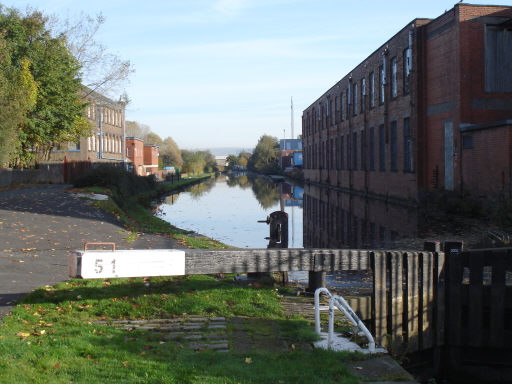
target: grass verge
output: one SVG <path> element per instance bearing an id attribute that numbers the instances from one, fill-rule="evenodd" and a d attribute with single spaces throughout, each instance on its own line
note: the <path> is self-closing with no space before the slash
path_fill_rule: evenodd
<path id="1" fill-rule="evenodd" d="M 286 319 L 281 307 L 279 293 L 272 287 L 251 287 L 237 285 L 230 276 L 220 279 L 210 276 L 192 276 L 175 278 L 88 280 L 74 280 L 51 287 L 43 287 L 24 298 L 0 326 L 0 382 L 35 383 L 282 383 L 358 383 L 341 364 L 354 358 L 353 354 L 296 348 L 279 352 L 270 352 L 256 348 L 241 353 L 233 350 L 226 353 L 190 350 L 177 341 L 167 340 L 160 334 L 141 329 L 127 330 L 109 324 L 110 320 L 123 319 L 179 318 L 191 315 L 234 317 L 248 316 L 254 319 L 272 320 L 278 324 L 281 339 L 309 341 L 312 336 L 301 321 Z M 97 320 L 107 322 L 98 325 Z"/>
<path id="2" fill-rule="evenodd" d="M 81 188 L 81 191 L 88 193 L 98 193 L 110 196 L 108 200 L 98 201 L 93 202 L 95 206 L 112 214 L 117 218 L 124 227 L 132 233 L 129 237 L 135 239 L 138 232 L 166 234 L 178 240 L 181 244 L 191 248 L 224 249 L 229 247 L 226 245 L 210 238 L 199 236 L 191 236 L 192 232 L 183 230 L 176 227 L 166 221 L 154 216 L 151 204 L 158 197 L 184 188 L 211 177 L 207 175 L 188 179 L 183 179 L 174 183 L 160 183 L 154 188 L 120 200 L 115 191 L 105 187 L 96 186 L 92 186 Z M 122 206 L 119 202 L 122 201 Z"/>

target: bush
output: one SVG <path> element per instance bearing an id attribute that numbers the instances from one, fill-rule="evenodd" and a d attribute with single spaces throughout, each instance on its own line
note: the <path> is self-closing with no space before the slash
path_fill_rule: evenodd
<path id="1" fill-rule="evenodd" d="M 74 186 L 79 188 L 95 186 L 108 188 L 113 192 L 114 196 L 112 196 L 117 203 L 122 206 L 126 203 L 128 198 L 143 192 L 156 189 L 157 182 L 153 175 L 143 177 L 134 174 L 125 170 L 124 168 L 110 164 L 102 164 L 91 169 L 85 174 L 74 181 Z"/>

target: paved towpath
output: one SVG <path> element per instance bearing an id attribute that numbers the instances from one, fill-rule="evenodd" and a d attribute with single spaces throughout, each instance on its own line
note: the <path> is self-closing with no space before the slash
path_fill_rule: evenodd
<path id="1" fill-rule="evenodd" d="M 40 286 L 67 280 L 67 257 L 70 250 L 83 249 L 84 242 L 114 242 L 119 249 L 143 249 L 182 248 L 175 240 L 163 235 L 140 234 L 133 243 L 126 240 L 128 234 L 113 216 L 92 206 L 91 200 L 80 198 L 66 190 L 71 186 L 54 185 L 44 186 L 37 185 L 0 191 L 0 319 L 11 310 L 16 300 Z"/>

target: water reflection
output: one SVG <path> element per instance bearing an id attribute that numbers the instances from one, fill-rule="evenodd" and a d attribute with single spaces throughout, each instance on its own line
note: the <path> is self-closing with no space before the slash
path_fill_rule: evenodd
<path id="1" fill-rule="evenodd" d="M 306 185 L 304 193 L 304 247 L 311 248 L 343 248 L 366 249 L 422 249 L 423 241 L 418 238 L 418 210 L 398 205 L 386 204 L 384 202 L 313 185 Z"/>
<path id="2" fill-rule="evenodd" d="M 269 226 L 256 221 L 266 219 L 271 212 L 280 210 L 289 214 L 289 247 L 302 248 L 302 200 L 303 188 L 289 183 L 283 183 L 277 184 L 265 178 L 245 173 L 235 173 L 237 174 L 223 175 L 194 186 L 186 191 L 166 197 L 157 211 L 157 216 L 180 228 L 192 230 L 230 245 L 239 247 L 262 248 L 267 247 L 268 242 L 265 238 L 269 236 Z"/>

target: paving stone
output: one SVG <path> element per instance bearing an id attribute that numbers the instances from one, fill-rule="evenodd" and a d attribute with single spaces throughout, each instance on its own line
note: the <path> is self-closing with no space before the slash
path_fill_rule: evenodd
<path id="1" fill-rule="evenodd" d="M 208 325 L 208 329 L 226 329 L 226 325 L 225 323 L 223 324 L 210 324 Z"/>

